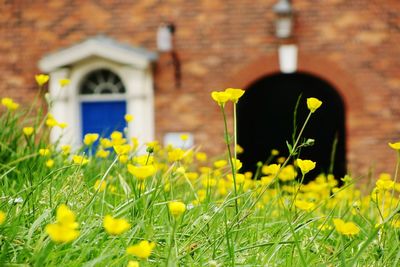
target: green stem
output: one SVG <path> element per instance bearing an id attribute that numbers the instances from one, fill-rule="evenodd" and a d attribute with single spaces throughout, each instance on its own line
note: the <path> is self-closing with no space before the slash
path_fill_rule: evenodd
<path id="1" fill-rule="evenodd" d="M 221 110 L 223 115 L 224 124 L 224 128 L 225 140 L 227 145 L 229 160 L 231 168 L 233 179 L 234 186 L 235 206 L 236 216 L 239 212 L 237 198 L 236 176 L 236 159 L 235 161 L 235 165 L 232 161 L 232 155 L 230 146 L 230 142 L 228 132 L 227 122 L 225 110 L 223 105 L 220 105 Z"/>
<path id="2" fill-rule="evenodd" d="M 236 161 L 237 157 L 237 116 L 236 107 L 236 103 L 234 103 L 233 106 L 233 128 L 234 144 L 234 158 Z"/>

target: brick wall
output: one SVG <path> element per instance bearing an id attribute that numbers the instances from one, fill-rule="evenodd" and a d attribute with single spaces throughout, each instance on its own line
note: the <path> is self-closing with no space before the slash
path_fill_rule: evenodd
<path id="1" fill-rule="evenodd" d="M 274 37 L 272 6 L 275 0 L 237 0 L 217 1 L 213 0 L 191 1 L 184 0 L 88 1 L 17 1 L 4 1 L 0 6 L 1 13 L 0 22 L 0 96 L 10 96 L 21 102 L 29 103 L 36 93 L 33 75 L 39 72 L 36 62 L 47 53 L 68 46 L 94 35 L 103 34 L 122 42 L 155 50 L 155 34 L 158 26 L 162 21 L 171 20 L 176 26 L 175 46 L 182 66 L 182 85 L 180 89 L 175 88 L 172 62 L 168 54 L 160 55 L 160 59 L 155 67 L 155 95 L 157 136 L 160 140 L 164 133 L 171 131 L 189 131 L 195 133 L 195 142 L 214 154 L 223 150 L 221 116 L 215 104 L 210 101 L 209 92 L 231 86 L 244 88 L 257 78 L 278 71 L 276 51 L 278 41 Z M 348 156 L 350 170 L 355 174 L 364 175 L 369 167 L 379 171 L 393 172 L 395 157 L 386 142 L 400 140 L 400 96 L 397 92 L 400 86 L 400 2 L 396 0 L 292 0 L 296 14 L 295 41 L 299 47 L 299 68 L 326 79 L 335 86 L 344 99 L 347 107 Z"/>

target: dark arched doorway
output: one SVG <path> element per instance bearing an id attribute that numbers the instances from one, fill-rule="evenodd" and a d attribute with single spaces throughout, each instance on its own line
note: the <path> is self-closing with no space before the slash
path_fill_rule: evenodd
<path id="1" fill-rule="evenodd" d="M 282 156 L 288 156 L 286 141 L 292 142 L 294 112 L 297 100 L 301 96 L 297 112 L 297 124 L 298 132 L 309 112 L 306 105 L 306 97 L 316 97 L 324 103 L 312 116 L 308 125 L 302 137 L 315 139 L 315 145 L 301 150 L 300 159 L 310 159 L 317 162 L 317 168 L 306 176 L 306 180 L 312 179 L 321 172 L 328 173 L 330 168 L 333 148 L 335 146 L 333 165 L 333 173 L 337 179 L 344 176 L 346 172 L 345 137 L 345 117 L 344 104 L 340 96 L 332 86 L 326 81 L 307 73 L 282 74 L 278 73 L 261 78 L 249 86 L 238 104 L 238 144 L 244 148 L 244 152 L 239 156 L 243 163 L 243 171 L 255 171 L 257 162 L 266 160 L 270 155 L 272 149 L 278 149 Z"/>

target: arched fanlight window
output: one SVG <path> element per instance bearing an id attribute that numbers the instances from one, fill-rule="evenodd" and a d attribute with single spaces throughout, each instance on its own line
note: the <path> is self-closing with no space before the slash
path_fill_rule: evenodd
<path id="1" fill-rule="evenodd" d="M 80 117 L 82 133 L 82 138 L 88 133 L 97 133 L 104 137 L 108 137 L 114 131 L 124 132 L 127 126 L 124 117 L 127 112 L 127 107 L 126 90 L 124 85 L 118 75 L 111 71 L 102 68 L 89 72 L 83 79 L 79 88 L 80 98 L 80 107 L 81 115 Z"/>
<path id="2" fill-rule="evenodd" d="M 125 94 L 125 88 L 121 80 L 117 75 L 110 71 L 105 69 L 99 69 L 89 73 L 83 81 L 80 88 L 80 94 L 84 95 L 97 94 Z"/>

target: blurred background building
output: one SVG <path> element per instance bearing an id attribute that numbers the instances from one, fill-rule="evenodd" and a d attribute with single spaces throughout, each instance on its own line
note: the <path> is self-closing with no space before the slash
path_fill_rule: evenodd
<path id="1" fill-rule="evenodd" d="M 54 104 L 52 111 L 58 120 L 69 123 L 69 129 L 65 132 L 64 141 L 77 143 L 86 132 L 104 132 L 124 128 L 123 114 L 132 113 L 136 119 L 129 127 L 129 135 L 139 136 L 140 140 L 176 140 L 179 133 L 187 132 L 194 144 L 213 155 L 224 151 L 222 118 L 219 109 L 210 97 L 210 92 L 230 87 L 243 88 L 246 92 L 238 107 L 239 143 L 246 149 L 242 157 L 249 170 L 259 160 L 265 160 L 273 147 L 279 149 L 282 155 L 287 154 L 285 140 L 292 141 L 294 107 L 298 98 L 302 96 L 297 118 L 299 125 L 306 118 L 305 97 L 315 96 L 322 99 L 323 105 L 311 120 L 305 137 L 316 139 L 314 146 L 303 150 L 302 155 L 320 162 L 319 169 L 326 172 L 333 161 L 339 176 L 347 170 L 354 174 L 366 174 L 368 170 L 392 172 L 396 156 L 386 143 L 400 140 L 400 60 L 400 1 L 396 0 L 278 0 L 236 0 L 218 1 L 212 0 L 190 1 L 184 0 L 86 1 L 3 1 L 0 5 L 0 52 L 0 97 L 8 96 L 28 105 L 38 91 L 33 76 L 38 73 L 48 73 L 51 77 L 49 88 Z M 61 78 L 69 78 L 72 83 L 66 88 L 60 89 L 57 81 Z M 60 133 L 54 132 L 52 139 Z"/>

